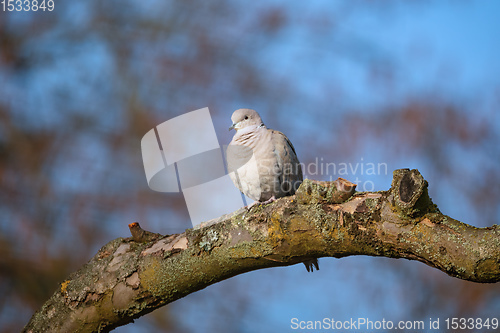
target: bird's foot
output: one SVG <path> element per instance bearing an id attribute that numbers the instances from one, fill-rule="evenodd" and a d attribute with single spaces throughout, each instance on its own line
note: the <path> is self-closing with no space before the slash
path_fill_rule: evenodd
<path id="1" fill-rule="evenodd" d="M 262 202 L 258 201 L 255 201 L 251 204 L 247 206 L 247 209 L 248 211 L 255 206 L 261 205 L 265 205 L 273 202 L 277 200 L 276 199 L 275 196 L 272 196 L 271 198 L 267 200 Z"/>
<path id="2" fill-rule="evenodd" d="M 271 203 L 277 200 L 275 196 L 273 195 L 271 198 L 265 201 L 260 203 L 261 204 L 263 205 Z"/>

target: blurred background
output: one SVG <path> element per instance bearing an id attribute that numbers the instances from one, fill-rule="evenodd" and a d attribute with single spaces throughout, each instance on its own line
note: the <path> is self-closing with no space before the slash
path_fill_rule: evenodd
<path id="1" fill-rule="evenodd" d="M 268 127 L 280 130 L 291 139 L 302 162 L 308 165 L 337 165 L 322 172 L 306 168 L 306 177 L 323 180 L 341 177 L 358 182 L 358 190 L 388 190 L 394 168 L 417 168 L 430 183 L 429 194 L 444 214 L 481 228 L 498 223 L 500 216 L 500 26 L 498 1 L 365 1 L 361 0 L 290 2 L 116 0 L 56 1 L 54 12 L 0 12 L 0 296 L 0 325 L 2 332 L 18 332 L 71 271 L 78 269 L 111 239 L 129 236 L 128 223 L 139 221 L 144 229 L 164 234 L 181 233 L 191 225 L 182 193 L 155 193 L 148 188 L 141 159 L 140 140 L 147 131 L 168 119 L 204 107 L 209 107 L 220 144 L 228 144 L 233 134 L 227 131 L 233 110 L 244 107 L 257 109 Z M 126 332 L 292 332 L 290 319 L 308 320 L 364 318 L 375 320 L 409 321 L 441 318 L 441 332 L 447 317 L 497 317 L 500 312 L 500 284 L 481 285 L 452 278 L 419 262 L 371 257 L 350 257 L 342 259 L 323 258 L 319 272 L 307 273 L 302 264 L 251 272 L 222 282 L 188 296 L 115 331 Z"/>

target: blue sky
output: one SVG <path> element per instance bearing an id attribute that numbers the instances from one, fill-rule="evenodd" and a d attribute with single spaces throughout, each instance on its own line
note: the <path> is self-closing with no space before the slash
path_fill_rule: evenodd
<path id="1" fill-rule="evenodd" d="M 298 24 L 283 33 L 263 61 L 263 68 L 273 64 L 272 70 L 288 74 L 293 73 L 305 93 L 312 96 L 325 92 L 315 90 L 322 82 L 333 76 L 341 80 L 348 99 L 341 103 L 373 110 L 373 103 L 387 105 L 387 97 L 399 98 L 423 92 L 431 93 L 438 87 L 441 92 L 447 92 L 454 97 L 463 96 L 465 102 L 476 95 L 491 97 L 491 87 L 499 84 L 500 63 L 499 23 L 496 15 L 500 10 L 500 3 L 493 1 L 419 1 L 390 2 L 392 6 L 379 6 L 353 6 L 357 11 L 342 17 L 339 24 L 333 26 L 342 32 L 343 39 L 328 38 L 329 31 L 319 30 L 321 45 Z M 398 85 L 393 87 L 390 95 L 383 94 L 375 87 L 368 89 L 369 78 L 360 58 L 389 63 L 396 68 L 396 80 Z M 312 2 L 315 8 L 327 17 L 336 17 L 336 6 L 347 2 Z M 298 20 L 312 10 L 309 3 L 294 6 L 291 17 Z M 360 52 L 344 54 L 346 46 Z"/>

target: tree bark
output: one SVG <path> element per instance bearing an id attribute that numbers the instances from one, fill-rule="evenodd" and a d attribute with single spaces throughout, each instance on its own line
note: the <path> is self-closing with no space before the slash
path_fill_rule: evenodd
<path id="1" fill-rule="evenodd" d="M 476 228 L 451 218 L 441 213 L 428 195 L 427 183 L 417 170 L 402 169 L 395 171 L 391 188 L 387 191 L 354 193 L 355 185 L 340 178 L 333 182 L 305 180 L 294 196 L 279 199 L 268 205 L 255 207 L 248 211 L 243 209 L 196 229 L 188 229 L 184 233 L 164 236 L 143 231 L 138 224 L 130 224 L 133 237 L 115 239 L 107 244 L 82 268 L 68 277 L 50 299 L 33 316 L 23 332 L 108 332 L 162 306 L 219 281 L 253 270 L 270 267 L 292 265 L 311 258 L 326 257 L 340 258 L 352 255 L 381 256 L 417 260 L 458 278 L 481 283 L 500 282 L 500 228 L 496 225 L 486 228 Z"/>

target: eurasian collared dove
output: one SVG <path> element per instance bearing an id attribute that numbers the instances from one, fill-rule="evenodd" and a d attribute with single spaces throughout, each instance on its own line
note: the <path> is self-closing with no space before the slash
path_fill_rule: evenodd
<path id="1" fill-rule="evenodd" d="M 249 208 L 255 204 L 267 204 L 281 197 L 293 195 L 303 180 L 302 169 L 293 146 L 289 139 L 283 133 L 267 128 L 264 124 L 260 116 L 254 109 L 238 109 L 233 114 L 231 119 L 233 123 L 229 130 L 235 129 L 236 133 L 228 146 L 227 153 L 228 171 L 233 182 L 240 191 L 255 201 Z M 317 259 L 304 262 L 307 270 L 312 272 L 314 267 L 319 270 Z"/>

